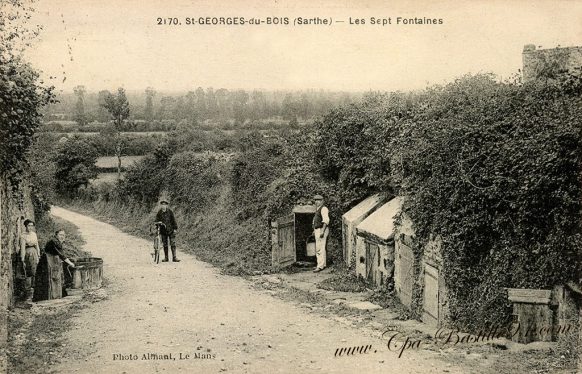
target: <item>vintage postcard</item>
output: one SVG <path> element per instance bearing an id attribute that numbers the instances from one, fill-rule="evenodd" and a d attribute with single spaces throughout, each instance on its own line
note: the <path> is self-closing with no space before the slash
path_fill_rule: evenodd
<path id="1" fill-rule="evenodd" d="M 1 124 L 0 237 L 0 371 L 20 373 L 579 373 L 582 261 L 582 0 L 542 1 L 210 0 L 0 0 L 0 120 Z"/>

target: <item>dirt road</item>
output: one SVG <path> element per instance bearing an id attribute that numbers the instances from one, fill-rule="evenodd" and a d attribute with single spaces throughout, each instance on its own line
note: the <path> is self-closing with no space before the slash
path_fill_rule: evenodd
<path id="1" fill-rule="evenodd" d="M 71 321 L 71 329 L 65 334 L 70 353 L 59 366 L 50 368 L 60 373 L 214 373 L 374 373 L 462 373 L 467 371 L 449 366 L 425 351 L 409 351 L 401 358 L 386 348 L 386 341 L 299 308 L 294 305 L 252 288 L 249 282 L 240 278 L 221 275 L 216 269 L 186 254 L 181 254 L 182 262 L 153 264 L 150 257 L 151 245 L 149 241 L 126 234 L 110 225 L 70 211 L 54 207 L 53 214 L 76 224 L 87 242 L 85 249 L 97 257 L 103 258 L 107 298 L 83 309 Z M 337 358 L 333 356 L 337 347 L 372 345 L 373 350 L 366 354 Z"/>

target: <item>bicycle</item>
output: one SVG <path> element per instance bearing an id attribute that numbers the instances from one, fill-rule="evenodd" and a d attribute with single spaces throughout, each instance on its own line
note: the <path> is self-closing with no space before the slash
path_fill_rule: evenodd
<path id="1" fill-rule="evenodd" d="M 158 221 L 150 225 L 150 236 L 154 236 L 153 241 L 154 252 L 150 254 L 153 256 L 153 261 L 157 264 L 159 264 L 160 250 L 162 246 L 161 231 L 161 227 L 165 228 L 165 224 L 161 222 Z M 155 226 L 156 233 L 154 234 L 151 229 Z"/>

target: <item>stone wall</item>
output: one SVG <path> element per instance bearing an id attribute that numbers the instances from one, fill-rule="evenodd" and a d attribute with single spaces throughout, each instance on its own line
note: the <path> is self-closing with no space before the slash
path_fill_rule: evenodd
<path id="1" fill-rule="evenodd" d="M 14 303 L 14 289 L 13 268 L 12 264 L 13 258 L 17 253 L 19 235 L 23 227 L 22 226 L 23 217 L 34 219 L 34 211 L 30 194 L 30 188 L 26 187 L 23 188 L 23 193 L 16 196 L 12 193 L 12 189 L 7 179 L 3 175 L 0 178 L 0 372 L 6 372 L 7 364 L 6 359 L 7 337 L 8 339 L 7 322 L 8 310 Z"/>
<path id="2" fill-rule="evenodd" d="M 523 61 L 523 81 L 525 82 L 540 78 L 551 79 L 561 72 L 572 71 L 582 68 L 582 46 L 546 49 L 536 49 L 536 45 L 525 45 L 522 53 Z"/>

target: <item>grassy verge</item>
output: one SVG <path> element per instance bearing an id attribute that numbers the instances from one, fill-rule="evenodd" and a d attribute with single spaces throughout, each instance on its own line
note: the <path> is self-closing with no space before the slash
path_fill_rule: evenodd
<path id="1" fill-rule="evenodd" d="M 9 345 L 7 354 L 8 358 L 8 373 L 55 373 L 47 368 L 70 356 L 70 351 L 66 346 L 64 332 L 68 325 L 68 321 L 82 306 L 77 304 L 73 304 L 67 307 L 49 309 L 39 314 L 33 313 L 31 309 L 15 309 L 9 313 Z"/>

